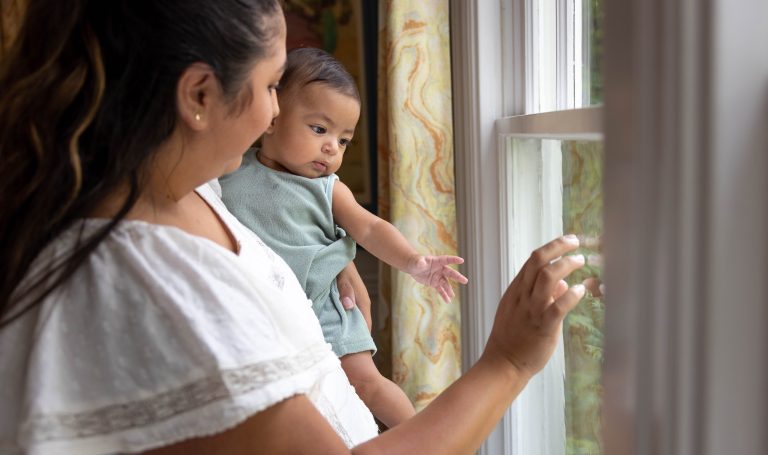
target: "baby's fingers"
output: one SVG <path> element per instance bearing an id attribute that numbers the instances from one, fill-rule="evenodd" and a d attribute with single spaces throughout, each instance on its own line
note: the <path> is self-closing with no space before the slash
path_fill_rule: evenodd
<path id="1" fill-rule="evenodd" d="M 446 282 L 444 285 L 444 287 L 446 294 L 449 298 L 446 303 L 448 303 L 455 297 L 455 293 L 450 283 Z"/>
<path id="2" fill-rule="evenodd" d="M 440 265 L 455 264 L 460 264 L 464 263 L 464 259 L 460 257 L 456 256 L 442 255 L 444 256 L 435 256 L 434 258 Z"/>
<path id="3" fill-rule="evenodd" d="M 445 303 L 450 303 L 450 302 L 453 297 L 453 292 L 449 285 L 447 288 L 450 290 L 450 295 L 444 286 L 440 286 L 436 289 Z"/>
<path id="4" fill-rule="evenodd" d="M 461 284 L 465 284 L 469 281 L 464 275 L 457 271 L 449 267 L 444 266 L 443 270 L 443 274 L 446 279 L 450 280 L 455 281 Z"/>
<path id="5" fill-rule="evenodd" d="M 454 291 L 449 281 L 444 277 L 439 277 L 437 281 L 433 286 L 438 292 L 443 300 L 448 304 L 455 296 Z"/>

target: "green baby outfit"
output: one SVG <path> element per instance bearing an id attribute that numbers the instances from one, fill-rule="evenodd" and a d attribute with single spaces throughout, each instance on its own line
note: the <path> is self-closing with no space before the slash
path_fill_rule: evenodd
<path id="1" fill-rule="evenodd" d="M 229 210 L 246 226 L 254 232 L 290 266 L 311 301 L 322 328 L 325 339 L 332 347 L 337 356 L 376 349 L 362 314 L 356 307 L 346 311 L 341 304 L 335 276 L 355 257 L 355 242 L 334 222 L 331 209 L 333 184 L 339 178 L 334 174 L 326 177 L 308 178 L 270 169 L 257 161 L 255 152 L 249 151 L 238 170 L 219 179 L 222 190 L 222 199 Z"/>

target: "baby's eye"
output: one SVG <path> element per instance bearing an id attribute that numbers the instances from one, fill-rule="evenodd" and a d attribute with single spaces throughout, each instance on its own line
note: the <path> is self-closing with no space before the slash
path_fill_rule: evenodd
<path id="1" fill-rule="evenodd" d="M 310 127 L 314 133 L 319 134 L 325 134 L 327 130 L 327 129 L 321 126 L 317 125 L 310 125 Z"/>
<path id="2" fill-rule="evenodd" d="M 346 148 L 349 144 L 352 141 L 349 139 L 343 138 L 339 140 L 339 144 L 342 148 Z"/>

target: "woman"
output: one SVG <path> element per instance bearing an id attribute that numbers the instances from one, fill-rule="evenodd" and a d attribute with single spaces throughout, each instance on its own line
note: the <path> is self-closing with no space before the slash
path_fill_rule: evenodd
<path id="1" fill-rule="evenodd" d="M 555 346 L 563 316 L 579 301 L 584 287 L 567 288 L 562 279 L 584 261 L 572 256 L 558 259 L 579 245 L 574 237 L 559 238 L 536 251 L 502 298 L 489 344 L 477 364 L 416 417 L 377 437 L 372 417 L 355 394 L 328 345 L 298 283 L 285 264 L 228 213 L 207 182 L 237 167 L 243 153 L 279 112 L 274 93 L 285 61 L 285 23 L 277 0 L 163 1 L 140 0 L 90 1 L 31 0 L 23 29 L 0 73 L 0 213 L 2 277 L 0 287 L 0 403 L 0 452 L 5 453 L 284 453 L 469 453 L 475 450 L 531 376 L 542 368 Z"/>

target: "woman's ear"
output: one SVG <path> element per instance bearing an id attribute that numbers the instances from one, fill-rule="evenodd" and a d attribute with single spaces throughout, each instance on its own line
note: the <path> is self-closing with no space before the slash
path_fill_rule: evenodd
<path id="1" fill-rule="evenodd" d="M 208 126 L 212 111 L 211 107 L 215 98 L 221 96 L 220 90 L 214 72 L 209 65 L 202 63 L 195 63 L 186 68 L 180 77 L 177 86 L 177 106 L 181 122 L 191 129 L 197 131 L 204 129 Z"/>

